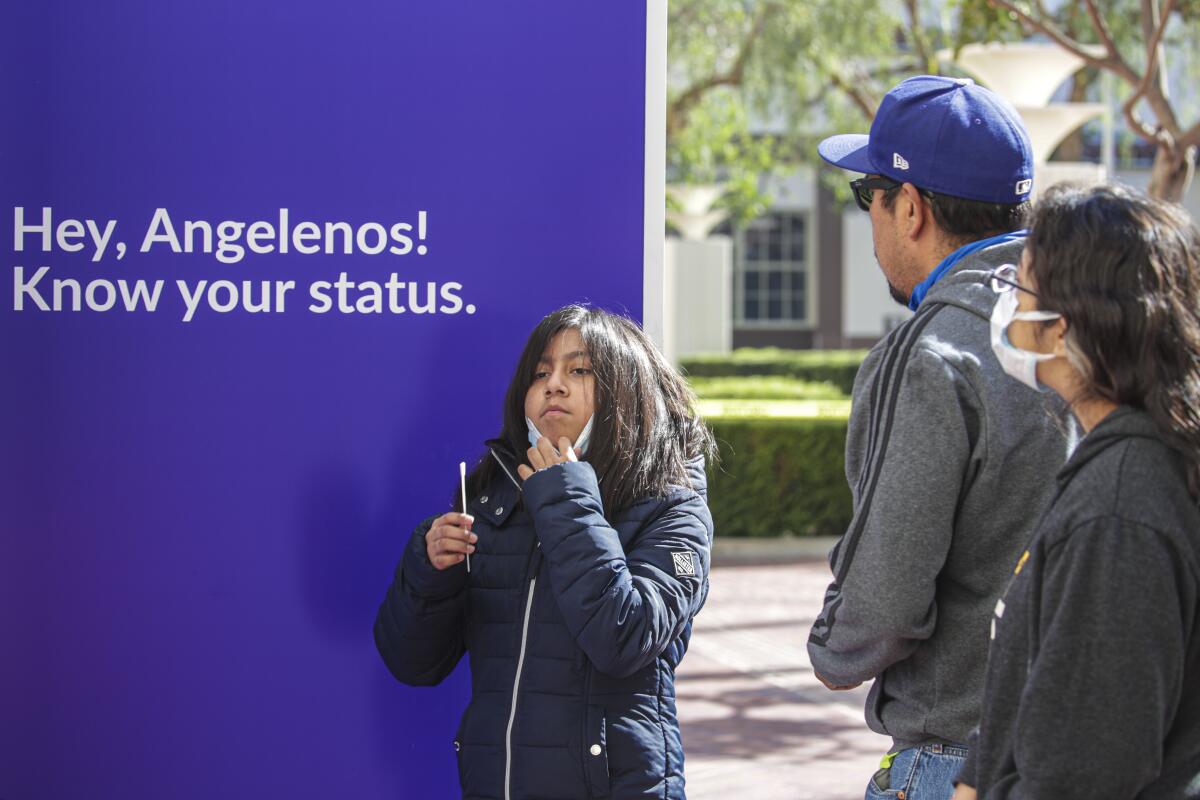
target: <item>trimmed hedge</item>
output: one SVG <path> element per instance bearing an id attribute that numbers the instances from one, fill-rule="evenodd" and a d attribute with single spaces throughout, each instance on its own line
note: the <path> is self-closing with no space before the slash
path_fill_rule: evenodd
<path id="1" fill-rule="evenodd" d="M 751 537 L 796 536 L 841 536 L 847 528 L 852 514 L 852 499 L 844 474 L 844 452 L 848 420 L 824 417 L 798 418 L 711 417 L 706 419 L 720 446 L 721 464 L 709 468 L 709 499 L 717 536 Z"/>
<path id="2" fill-rule="evenodd" d="M 710 377 L 690 376 L 688 380 L 700 399 L 795 400 L 843 400 L 849 397 L 837 387 L 830 382 L 814 382 L 781 375 L 722 376 Z"/>
<path id="3" fill-rule="evenodd" d="M 704 377 L 766 375 L 785 375 L 813 382 L 829 382 L 847 395 L 851 393 L 855 375 L 866 354 L 865 350 L 788 350 L 776 348 L 740 348 L 727 355 L 698 355 L 681 358 L 680 365 L 688 377 Z"/>

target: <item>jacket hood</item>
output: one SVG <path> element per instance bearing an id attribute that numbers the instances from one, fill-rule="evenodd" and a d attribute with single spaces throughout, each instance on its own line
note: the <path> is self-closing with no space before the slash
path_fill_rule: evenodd
<path id="1" fill-rule="evenodd" d="M 1057 482 L 1061 486 L 1069 482 L 1072 476 L 1088 462 L 1110 447 L 1132 438 L 1149 439 L 1165 445 L 1157 428 L 1152 419 L 1144 411 L 1127 406 L 1121 406 L 1106 417 L 1088 433 L 1083 437 L 1071 456 L 1058 473 Z"/>
<path id="2" fill-rule="evenodd" d="M 687 462 L 685 466 L 685 473 L 689 483 L 689 488 L 695 491 L 703 498 L 707 501 L 707 484 L 706 461 L 703 455 L 696 455 Z"/>
<path id="3" fill-rule="evenodd" d="M 1024 238 L 1017 240 L 1001 243 L 967 255 L 931 288 L 925 298 L 924 303 L 935 301 L 960 307 L 986 320 L 990 318 L 996 298 L 995 293 L 987 283 L 988 274 L 999 265 L 1019 263 L 1024 245 Z"/>

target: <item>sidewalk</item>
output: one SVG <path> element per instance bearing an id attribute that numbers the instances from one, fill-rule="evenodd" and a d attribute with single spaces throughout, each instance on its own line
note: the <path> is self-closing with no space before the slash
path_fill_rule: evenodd
<path id="1" fill-rule="evenodd" d="M 689 800 L 858 800 L 891 741 L 866 729 L 862 710 L 868 686 L 837 693 L 826 690 L 813 675 L 806 653 L 806 638 L 831 575 L 821 555 L 827 547 L 822 543 L 801 552 L 749 555 L 718 552 L 708 602 L 696 620 L 691 646 L 677 673 L 678 706 L 684 741 Z M 756 560 L 774 561 L 771 565 L 730 566 Z"/>

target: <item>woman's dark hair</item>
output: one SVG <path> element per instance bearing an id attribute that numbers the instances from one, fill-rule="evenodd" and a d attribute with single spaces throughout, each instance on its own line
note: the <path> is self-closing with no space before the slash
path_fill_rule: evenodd
<path id="1" fill-rule="evenodd" d="M 1191 497 L 1200 498 L 1200 232 L 1182 207 L 1156 200 L 1116 184 L 1089 187 L 1061 186 L 1050 189 L 1036 204 L 1026 245 L 1030 272 L 1043 309 L 1062 313 L 1067 323 L 1065 342 L 1068 358 L 1084 378 L 1084 399 L 1100 399 L 1145 410 L 1167 442 L 1184 457 Z"/>
<path id="2" fill-rule="evenodd" d="M 605 512 L 614 514 L 645 496 L 664 496 L 670 486 L 688 486 L 686 462 L 699 455 L 712 459 L 715 452 L 713 435 L 695 414 L 695 397 L 690 388 L 635 322 L 599 308 L 571 305 L 548 314 L 535 328 L 525 345 L 506 394 L 501 439 L 519 459 L 529 447 L 524 412 L 525 398 L 543 354 L 556 334 L 568 329 L 577 329 L 591 361 L 595 383 L 594 420 L 586 456 L 599 478 Z M 500 466 L 487 453 L 470 475 L 467 490 L 476 495 L 500 472 Z"/>

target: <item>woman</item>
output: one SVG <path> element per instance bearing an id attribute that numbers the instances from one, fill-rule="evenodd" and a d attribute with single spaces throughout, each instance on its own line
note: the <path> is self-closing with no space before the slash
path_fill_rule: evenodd
<path id="1" fill-rule="evenodd" d="M 960 777 L 955 798 L 1200 798 L 1200 510 L 1200 234 L 1182 209 L 1115 186 L 1052 189 L 1036 206 L 1020 269 L 1000 268 L 991 281 L 999 296 L 993 319 L 993 344 L 1007 373 L 1036 388 L 1047 387 L 1063 397 L 1087 434 L 1058 476 L 1056 497 L 1038 527 L 1003 599 L 996 605 L 980 727 Z"/>
<path id="2" fill-rule="evenodd" d="M 470 658 L 473 693 L 454 740 L 463 798 L 684 798 L 683 758 L 672 679 L 690 638 L 691 621 L 706 599 L 712 523 L 706 501 L 704 457 L 712 453 L 712 436 L 693 413 L 694 396 L 635 323 L 601 310 L 570 305 L 543 318 L 528 340 L 507 393 L 500 434 L 468 479 L 468 514 L 448 513 L 424 523 L 414 532 L 374 624 L 377 647 L 395 678 L 410 685 L 435 685 L 447 676 L 465 651 Z"/>

